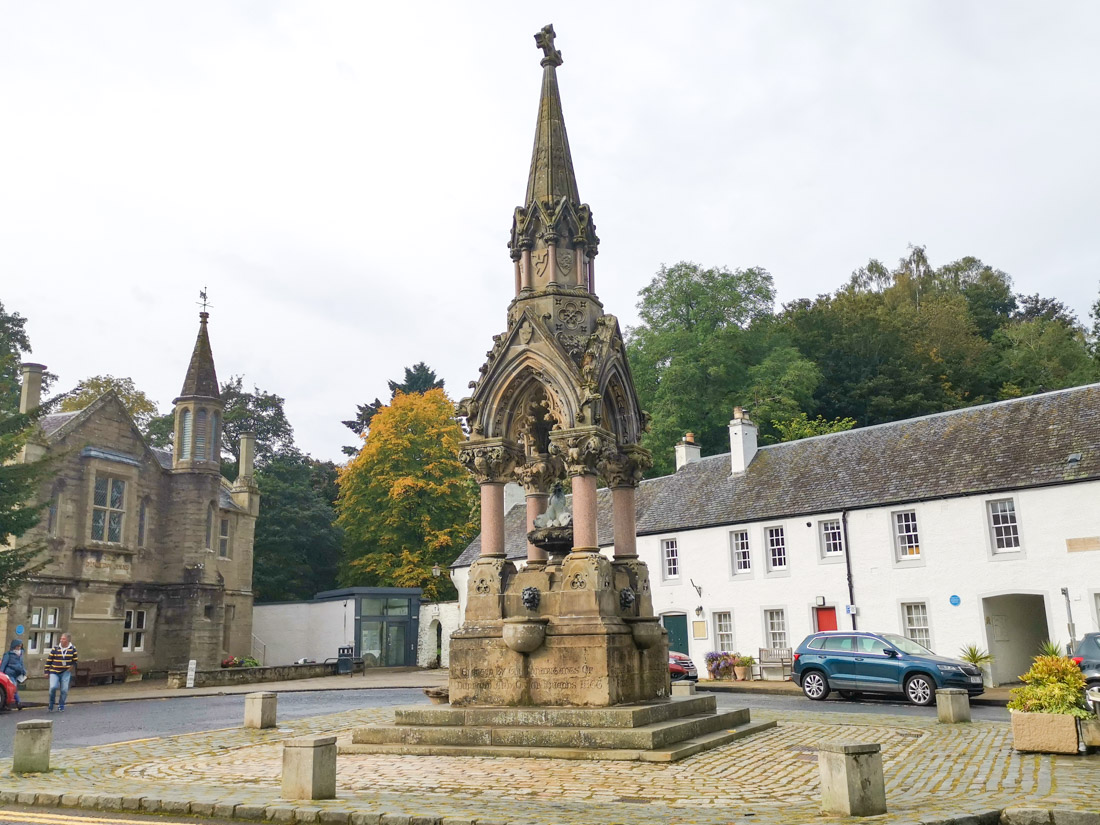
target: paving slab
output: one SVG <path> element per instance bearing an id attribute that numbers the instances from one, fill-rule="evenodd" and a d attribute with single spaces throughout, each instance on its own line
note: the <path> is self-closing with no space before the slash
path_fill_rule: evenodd
<path id="1" fill-rule="evenodd" d="M 1059 809 L 1063 822 L 1088 822 L 1070 815 L 1100 811 L 1100 756 L 1052 756 L 1014 752 L 1009 724 L 994 722 L 941 726 L 934 718 L 754 709 L 753 719 L 776 722 L 775 727 L 672 764 L 603 762 L 563 763 L 533 758 L 342 754 L 337 763 L 337 800 L 304 804 L 280 799 L 281 748 L 285 740 L 308 735 L 334 734 L 341 745 L 349 745 L 354 728 L 392 720 L 392 709 L 366 708 L 293 721 L 286 730 L 230 729 L 103 746 L 55 750 L 51 773 L 13 775 L 10 760 L 0 761 L 0 798 L 28 804 L 80 794 L 81 807 L 140 810 L 143 800 L 189 802 L 192 813 L 260 822 L 274 808 L 292 807 L 295 822 L 345 822 L 349 825 L 376 825 L 383 822 L 497 822 L 512 825 L 576 825 L 592 823 L 646 825 L 753 823 L 757 825 L 785 825 L 821 821 L 816 747 L 825 740 L 880 744 L 889 811 L 874 823 L 983 823 L 1003 808 Z"/>

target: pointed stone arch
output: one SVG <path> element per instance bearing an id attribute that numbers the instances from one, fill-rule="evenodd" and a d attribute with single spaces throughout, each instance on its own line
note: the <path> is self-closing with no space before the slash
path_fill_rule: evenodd
<path id="1" fill-rule="evenodd" d="M 540 390 L 544 395 L 556 429 L 575 427 L 582 403 L 574 388 L 575 379 L 563 365 L 543 357 L 536 350 L 519 350 L 499 366 L 500 370 L 494 377 L 492 385 L 484 388 L 484 400 L 479 418 L 487 438 L 501 438 L 518 442 L 519 420 L 525 413 L 524 402 L 534 401 L 534 394 Z"/>

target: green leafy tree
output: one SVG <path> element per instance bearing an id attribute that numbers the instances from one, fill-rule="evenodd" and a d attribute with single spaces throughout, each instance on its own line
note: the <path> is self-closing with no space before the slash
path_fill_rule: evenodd
<path id="1" fill-rule="evenodd" d="M 45 545 L 42 540 L 17 544 L 17 540 L 40 521 L 46 502 L 39 500 L 40 485 L 50 472 L 50 462 L 46 459 L 23 463 L 16 463 L 23 447 L 33 435 L 39 417 L 46 411 L 44 406 L 28 413 L 0 412 L 0 609 L 9 605 L 27 579 L 42 565 L 35 562 Z"/>
<path id="2" fill-rule="evenodd" d="M 81 410 L 109 391 L 113 391 L 117 394 L 133 420 L 140 430 L 144 431 L 158 413 L 157 405 L 142 391 L 138 389 L 131 378 L 102 375 L 84 379 L 78 385 L 63 396 L 60 401 L 60 410 L 64 412 Z"/>
<path id="3" fill-rule="evenodd" d="M 805 438 L 850 430 L 856 426 L 856 420 L 849 418 L 827 420 L 820 416 L 810 420 L 805 412 L 801 412 L 796 417 L 782 421 L 771 421 L 772 425 L 778 436 L 778 441 L 785 442 L 799 440 Z"/>
<path id="4" fill-rule="evenodd" d="M 435 372 L 424 362 L 420 362 L 410 367 L 405 367 L 404 381 L 398 383 L 390 379 L 387 383 L 393 400 L 399 391 L 406 394 L 423 393 L 432 389 L 443 389 L 444 381 L 438 378 Z M 368 431 L 373 416 L 385 406 L 377 397 L 373 402 L 363 405 L 358 405 L 356 418 L 341 422 L 359 436 Z M 343 452 L 350 456 L 356 455 L 359 447 L 344 447 Z"/>
<path id="5" fill-rule="evenodd" d="M 150 419 L 145 428 L 144 435 L 148 444 L 152 447 L 163 449 L 171 449 L 174 439 L 175 413 L 171 412 L 163 415 L 157 415 Z"/>
<path id="6" fill-rule="evenodd" d="M 642 324 L 627 330 L 628 355 L 641 404 L 653 417 L 652 428 L 643 442 L 655 455 L 653 475 L 671 471 L 672 447 L 686 431 L 693 431 L 705 453 L 720 452 L 728 442 L 726 429 L 736 398 L 752 383 L 748 369 L 762 360 L 773 345 L 770 321 L 775 292 L 771 276 L 761 268 L 731 270 L 721 267 L 707 269 L 688 261 L 662 268 L 640 294 L 638 308 Z"/>
<path id="7" fill-rule="evenodd" d="M 321 462 L 293 450 L 274 455 L 256 474 L 256 482 L 261 494 L 261 512 L 255 527 L 253 588 L 258 601 L 309 599 L 316 593 L 336 587 L 341 548 L 341 530 L 335 523 L 334 499 L 337 468 L 330 462 Z"/>
<path id="8" fill-rule="evenodd" d="M 1088 343 L 1084 329 L 1078 326 L 1068 326 L 1061 321 L 1037 317 L 1030 320 L 1016 322 L 1001 328 L 994 336 L 994 343 L 1000 350 L 999 373 L 1002 379 L 999 395 L 1003 398 L 1009 398 L 1089 383 L 1098 379 L 1098 362 L 1090 356 Z"/>
<path id="9" fill-rule="evenodd" d="M 222 432 L 222 452 L 231 456 L 233 460 L 223 467 L 223 473 L 234 478 L 240 457 L 239 450 L 240 437 L 242 433 L 251 432 L 256 434 L 256 466 L 261 467 L 278 455 L 294 450 L 293 430 L 284 412 L 284 398 L 256 387 L 250 392 L 243 391 L 243 376 L 234 376 L 222 384 L 221 393 L 224 409 Z"/>
<path id="10" fill-rule="evenodd" d="M 391 404 L 380 409 L 374 416 L 360 452 L 339 474 L 338 523 L 344 530 L 344 559 L 340 579 L 346 585 L 421 587 L 428 599 L 454 598 L 457 592 L 447 576 L 432 577 L 432 565 L 447 566 L 456 558 L 477 532 L 476 487 L 457 457 L 464 438 L 452 404 L 442 389 L 431 389 L 423 393 L 397 393 Z"/>
<path id="11" fill-rule="evenodd" d="M 31 351 L 30 341 L 25 329 L 26 319 L 17 312 L 7 312 L 0 301 L 0 414 L 13 414 L 18 412 L 21 387 L 20 364 Z M 43 391 L 47 390 L 56 377 L 48 372 L 43 375 Z"/>

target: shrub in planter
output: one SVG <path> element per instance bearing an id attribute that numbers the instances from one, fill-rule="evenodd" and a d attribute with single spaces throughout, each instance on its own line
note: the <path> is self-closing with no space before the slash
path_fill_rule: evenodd
<path id="1" fill-rule="evenodd" d="M 708 673 L 711 679 L 719 680 L 733 678 L 735 662 L 739 654 L 722 651 L 723 652 L 708 652 L 704 658 Z"/>
<path id="2" fill-rule="evenodd" d="M 750 655 L 744 656 L 737 656 L 734 668 L 737 680 L 748 680 L 751 675 L 751 668 L 755 665 L 755 661 L 754 657 Z"/>
<path id="3" fill-rule="evenodd" d="M 1041 656 L 1036 656 L 1029 671 L 1020 677 L 1025 686 L 1014 689 L 1008 707 L 1012 711 L 1014 746 L 1017 750 L 1072 754 L 1077 753 L 1077 719 L 1088 719 L 1091 715 L 1085 708 L 1085 684 L 1084 675 L 1076 663 L 1066 656 Z"/>

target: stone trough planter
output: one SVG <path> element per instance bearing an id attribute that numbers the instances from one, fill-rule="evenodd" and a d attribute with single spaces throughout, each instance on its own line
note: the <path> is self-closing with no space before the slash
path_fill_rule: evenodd
<path id="1" fill-rule="evenodd" d="M 1078 720 L 1073 716 L 1062 714 L 1032 713 L 1012 711 L 1011 715 L 1013 735 L 1013 747 L 1019 751 L 1074 755 L 1078 753 Z"/>

